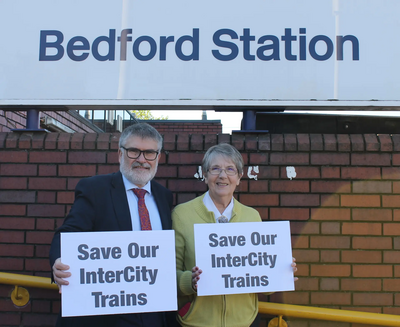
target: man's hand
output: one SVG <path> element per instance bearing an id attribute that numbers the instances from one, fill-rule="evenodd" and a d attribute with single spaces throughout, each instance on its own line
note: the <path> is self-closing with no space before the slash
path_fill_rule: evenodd
<path id="1" fill-rule="evenodd" d="M 67 285 L 70 283 L 66 280 L 63 279 L 69 277 L 70 277 L 72 273 L 64 271 L 67 270 L 71 267 L 62 263 L 60 258 L 57 258 L 52 268 L 53 272 L 54 282 L 58 285 L 59 289 L 59 293 L 61 294 L 61 285 Z"/>

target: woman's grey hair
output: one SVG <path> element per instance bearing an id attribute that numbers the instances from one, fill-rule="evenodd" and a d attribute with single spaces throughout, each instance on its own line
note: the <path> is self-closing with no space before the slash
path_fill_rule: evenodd
<path id="1" fill-rule="evenodd" d="M 163 140 L 162 137 L 156 129 L 150 125 L 146 123 L 137 123 L 135 124 L 129 126 L 129 127 L 125 128 L 121 134 L 119 141 L 119 147 L 124 146 L 125 143 L 128 138 L 133 137 L 139 137 L 143 139 L 152 139 L 158 142 L 158 151 L 161 151 L 162 147 Z"/>
<path id="2" fill-rule="evenodd" d="M 215 145 L 209 148 L 205 154 L 203 158 L 202 164 L 203 174 L 207 175 L 208 171 L 210 168 L 211 162 L 214 157 L 219 155 L 231 160 L 232 160 L 239 174 L 242 175 L 243 173 L 244 162 L 242 156 L 236 148 L 229 144 L 221 143 L 222 144 Z"/>

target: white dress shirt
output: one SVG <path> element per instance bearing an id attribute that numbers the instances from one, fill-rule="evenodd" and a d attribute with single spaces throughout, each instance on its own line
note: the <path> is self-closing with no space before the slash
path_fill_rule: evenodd
<path id="1" fill-rule="evenodd" d="M 127 179 L 123 175 L 123 180 L 127 196 L 130 213 L 131 217 L 132 225 L 132 230 L 137 231 L 141 230 L 140 220 L 138 210 L 138 200 L 137 196 L 133 193 L 132 188 L 140 188 L 132 183 Z M 152 230 L 162 230 L 161 220 L 158 209 L 154 197 L 151 192 L 151 183 L 149 182 L 141 189 L 145 189 L 147 192 L 145 195 L 145 203 L 149 214 Z"/>
<path id="2" fill-rule="evenodd" d="M 219 211 L 215 205 L 209 194 L 209 191 L 207 191 L 203 199 L 204 204 L 208 210 L 214 213 L 214 216 L 217 223 L 218 223 L 218 217 L 222 216 L 223 215 L 224 216 L 230 221 L 232 215 L 233 207 L 234 207 L 233 196 L 229 204 L 222 214 Z"/>

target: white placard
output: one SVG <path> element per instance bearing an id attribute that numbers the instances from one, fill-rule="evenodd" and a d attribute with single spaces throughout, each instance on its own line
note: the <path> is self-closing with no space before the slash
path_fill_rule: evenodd
<path id="1" fill-rule="evenodd" d="M 126 1 L 120 0 L 0 0 L 0 42 L 3 46 L 0 52 L 0 106 L 14 105 L 119 106 L 195 106 L 199 107 L 228 106 L 286 106 L 309 107 L 399 106 L 400 98 L 400 42 L 397 42 L 400 0 L 220 0 L 205 0 L 200 2 L 179 0 Z"/>
<path id="2" fill-rule="evenodd" d="M 62 287 L 62 317 L 79 316 L 164 311 L 177 310 L 175 252 L 174 231 L 153 231 L 149 232 L 137 231 L 125 231 L 123 232 L 93 232 L 61 233 L 61 258 L 62 262 L 69 265 L 72 276 L 68 280 L 70 285 Z"/>
<path id="3" fill-rule="evenodd" d="M 294 279 L 293 270 L 291 266 L 292 258 L 290 226 L 288 221 L 275 222 L 212 224 L 194 224 L 196 264 L 203 271 L 198 282 L 198 288 L 197 292 L 199 296 L 228 294 L 270 292 L 294 290 Z"/>

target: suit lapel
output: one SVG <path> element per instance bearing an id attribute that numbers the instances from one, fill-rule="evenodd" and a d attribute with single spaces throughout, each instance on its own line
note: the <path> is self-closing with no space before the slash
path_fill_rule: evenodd
<path id="1" fill-rule="evenodd" d="M 122 174 L 119 172 L 114 175 L 111 184 L 111 196 L 115 214 L 119 227 L 121 231 L 132 231 L 132 224 L 131 219 L 128 202 L 126 194 L 125 188 L 122 177 Z"/>
<path id="2" fill-rule="evenodd" d="M 170 229 L 171 229 L 170 209 L 168 205 L 167 201 L 162 191 L 155 182 L 151 181 L 151 189 L 158 209 L 161 221 L 163 230 Z"/>

